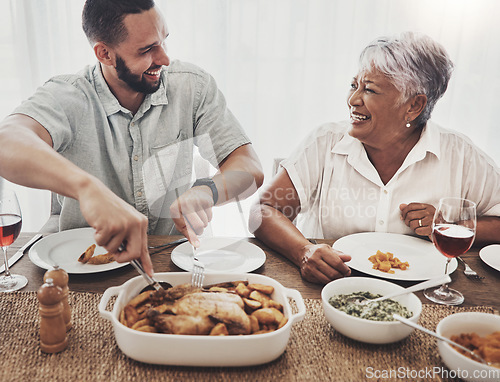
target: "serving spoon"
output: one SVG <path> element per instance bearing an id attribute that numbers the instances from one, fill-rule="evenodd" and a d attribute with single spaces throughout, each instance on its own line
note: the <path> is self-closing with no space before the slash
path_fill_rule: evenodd
<path id="1" fill-rule="evenodd" d="M 365 297 L 361 296 L 355 296 L 347 298 L 347 302 L 351 302 L 358 305 L 366 305 L 372 303 L 382 301 L 394 297 L 418 291 L 439 285 L 442 285 L 451 282 L 451 277 L 447 274 L 437 278 L 428 280 L 407 288 L 403 290 L 392 293 L 384 296 L 373 299 L 369 299 Z"/>
<path id="2" fill-rule="evenodd" d="M 497 367 L 498 364 L 487 361 L 473 351 L 449 339 L 423 327 L 397 314 L 393 314 L 393 318 L 401 322 L 406 325 L 422 331 L 440 340 L 458 348 L 466 352 L 472 356 L 478 361 L 489 366 L 493 367 Z"/>

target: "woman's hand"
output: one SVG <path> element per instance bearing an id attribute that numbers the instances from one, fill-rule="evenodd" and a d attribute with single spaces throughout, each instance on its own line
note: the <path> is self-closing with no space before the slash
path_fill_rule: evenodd
<path id="1" fill-rule="evenodd" d="M 302 262 L 300 266 L 300 271 L 303 278 L 313 283 L 326 284 L 335 279 L 351 275 L 351 269 L 344 263 L 351 260 L 351 257 L 339 251 L 335 251 L 330 245 L 324 244 L 310 244 L 302 248 Z"/>
<path id="2" fill-rule="evenodd" d="M 435 207 L 429 204 L 421 203 L 412 203 L 408 204 L 400 204 L 401 218 L 405 223 L 409 227 L 418 235 L 431 237 L 432 231 L 432 224 L 435 211 Z"/>

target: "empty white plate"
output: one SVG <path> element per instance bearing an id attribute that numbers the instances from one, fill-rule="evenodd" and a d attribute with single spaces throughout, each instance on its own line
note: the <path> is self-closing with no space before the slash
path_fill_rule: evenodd
<path id="1" fill-rule="evenodd" d="M 483 262 L 490 266 L 491 267 L 499 271 L 500 271 L 500 245 L 498 244 L 492 244 L 494 245 L 490 245 L 483 248 L 479 251 L 479 255 Z"/>
<path id="2" fill-rule="evenodd" d="M 196 257 L 205 265 L 205 272 L 210 273 L 248 273 L 258 268 L 264 264 L 266 259 L 265 252 L 257 246 L 246 241 L 246 239 L 228 238 L 215 237 L 213 238 L 200 238 L 200 246 L 196 251 Z M 188 241 L 178 246 L 172 251 L 171 258 L 174 264 L 186 271 L 191 271 L 193 267 L 193 248 Z"/>

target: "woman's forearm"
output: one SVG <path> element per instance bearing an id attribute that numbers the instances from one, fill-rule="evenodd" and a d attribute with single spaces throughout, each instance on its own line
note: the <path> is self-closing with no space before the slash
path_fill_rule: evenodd
<path id="1" fill-rule="evenodd" d="M 296 265 L 300 267 L 302 260 L 305 246 L 311 244 L 295 226 L 292 221 L 276 209 L 268 205 L 262 204 L 258 204 L 252 208 L 252 215 L 250 223 L 251 229 L 254 233 L 256 237 L 262 241 L 271 248 L 289 259 Z"/>
<path id="2" fill-rule="evenodd" d="M 475 243 L 477 245 L 482 245 L 480 246 L 496 243 L 500 243 L 500 217 L 486 216 L 484 217 L 480 217 L 477 219 L 477 223 Z"/>

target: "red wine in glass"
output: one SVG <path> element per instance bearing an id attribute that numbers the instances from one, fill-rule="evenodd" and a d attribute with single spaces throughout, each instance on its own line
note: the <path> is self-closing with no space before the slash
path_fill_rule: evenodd
<path id="1" fill-rule="evenodd" d="M 433 234 L 433 240 L 437 249 L 446 257 L 453 258 L 461 255 L 467 252 L 473 244 L 474 238 L 474 231 L 466 227 L 452 224 L 438 224 L 434 227 Z"/>
<path id="2" fill-rule="evenodd" d="M 22 220 L 21 216 L 13 214 L 0 214 L 0 246 L 5 247 L 9 246 L 16 240 L 20 233 L 22 224 Z"/>
<path id="3" fill-rule="evenodd" d="M 22 217 L 20 207 L 16 195 L 12 190 L 6 189 L 0 189 L 0 246 L 2 249 L 5 268 L 5 273 L 0 276 L 0 292 L 10 292 L 18 290 L 27 285 L 28 281 L 25 276 L 11 273 L 8 265 L 7 248 L 16 240 L 20 233 L 22 224 Z"/>
<path id="4" fill-rule="evenodd" d="M 434 216 L 432 227 L 432 237 L 435 247 L 447 258 L 445 269 L 445 273 L 447 273 L 450 260 L 467 252 L 473 244 L 475 238 L 477 218 L 476 217 L 476 207 L 475 203 L 466 199 L 453 197 L 441 198 Z M 449 305 L 456 305 L 460 304 L 464 301 L 464 297 L 460 292 L 450 288 L 446 284 L 437 289 L 426 289 L 423 293 L 425 297 L 434 302 Z"/>

